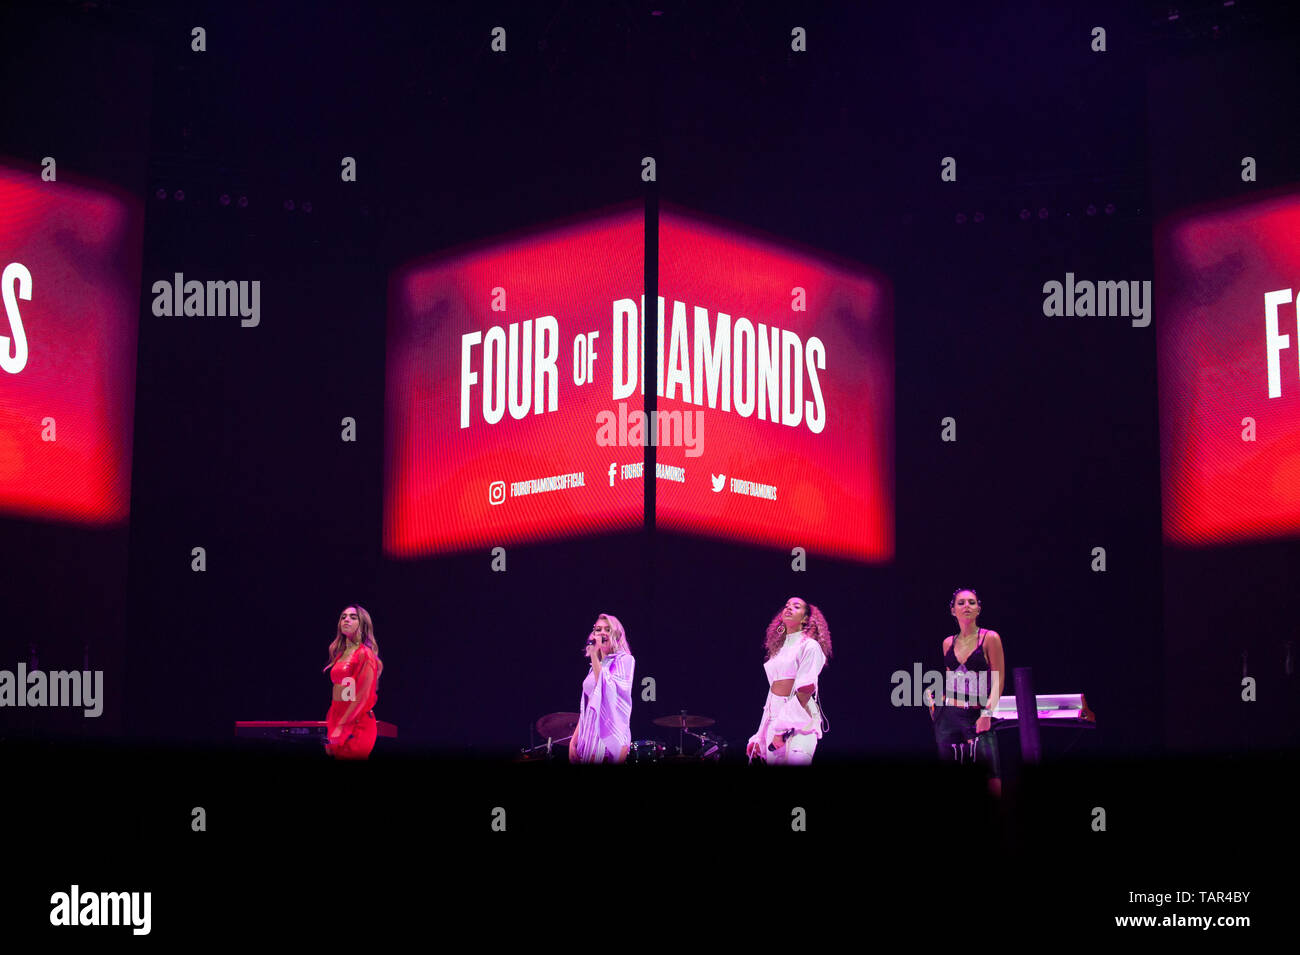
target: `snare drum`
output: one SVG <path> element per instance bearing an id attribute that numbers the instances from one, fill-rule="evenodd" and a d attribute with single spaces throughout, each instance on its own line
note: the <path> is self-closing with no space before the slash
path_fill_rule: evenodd
<path id="1" fill-rule="evenodd" d="M 658 763 L 663 759 L 665 750 L 664 744 L 656 740 L 636 740 L 630 743 L 626 762 L 630 764 L 643 764 Z"/>

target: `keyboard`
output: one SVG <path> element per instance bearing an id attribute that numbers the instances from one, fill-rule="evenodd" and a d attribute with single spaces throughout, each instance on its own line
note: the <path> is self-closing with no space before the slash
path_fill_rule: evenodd
<path id="1" fill-rule="evenodd" d="M 235 721 L 235 736 L 243 738 L 255 738 L 310 742 L 324 745 L 326 738 L 326 722 L 322 720 L 314 721 Z M 378 736 L 396 738 L 398 734 L 396 725 L 383 721 L 377 721 Z"/>

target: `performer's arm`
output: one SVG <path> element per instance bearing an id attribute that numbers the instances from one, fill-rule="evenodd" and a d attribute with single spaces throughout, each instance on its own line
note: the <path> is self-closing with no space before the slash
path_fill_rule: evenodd
<path id="1" fill-rule="evenodd" d="M 816 683 L 821 670 L 825 666 L 826 657 L 819 643 L 810 639 L 801 649 L 798 668 L 795 678 L 796 693 L 801 706 L 808 712 L 807 704 L 816 689 Z"/>
<path id="2" fill-rule="evenodd" d="M 769 712 L 769 707 L 765 704 L 762 717 L 758 731 L 748 740 L 746 749 L 749 756 L 755 755 L 754 748 L 757 747 L 758 753 L 761 754 L 765 744 L 767 729 L 770 717 Z"/>
<path id="3" fill-rule="evenodd" d="M 630 695 L 632 685 L 634 662 L 630 654 L 624 654 L 608 666 L 609 676 L 619 688 Z"/>
<path id="4" fill-rule="evenodd" d="M 747 740 L 746 753 L 752 759 L 755 755 L 764 756 L 764 750 L 766 745 L 767 731 L 770 719 L 770 709 L 769 700 L 765 700 L 760 725 L 756 733 Z"/>
<path id="5" fill-rule="evenodd" d="M 984 642 L 985 654 L 990 666 L 990 692 L 988 701 L 983 712 L 988 715 L 996 712 L 1005 682 L 1005 660 L 1000 635 L 995 631 L 987 631 Z M 981 732 L 986 731 L 991 725 L 990 716 L 981 716 L 979 723 L 984 725 L 981 730 L 977 723 L 977 729 Z"/>
<path id="6" fill-rule="evenodd" d="M 619 738 L 632 739 L 632 677 L 638 661 L 630 654 L 621 654 L 610 666 L 610 674 L 617 687 L 615 698 L 616 721 L 619 726 Z M 624 763 L 628 758 L 628 743 L 625 742 L 615 759 L 615 763 Z"/>
<path id="7" fill-rule="evenodd" d="M 631 654 L 622 653 L 610 661 L 608 668 L 608 679 L 612 684 L 606 705 L 610 707 L 611 721 L 614 725 L 615 739 L 624 742 L 615 758 L 617 764 L 625 761 L 630 739 L 630 717 L 632 705 L 632 689 L 635 661 Z"/>
<path id="8" fill-rule="evenodd" d="M 577 743 L 583 715 L 585 710 L 587 701 L 585 691 L 581 695 L 580 701 L 579 718 L 578 725 L 574 727 L 568 743 L 569 759 L 571 763 L 578 761 Z"/>
<path id="9" fill-rule="evenodd" d="M 930 714 L 933 720 L 936 718 L 935 709 L 938 702 L 936 695 L 931 689 L 925 690 L 926 702 L 929 708 Z M 950 642 L 953 638 L 949 637 L 944 639 L 941 652 L 941 667 L 942 665 L 942 660 L 947 654 Z"/>

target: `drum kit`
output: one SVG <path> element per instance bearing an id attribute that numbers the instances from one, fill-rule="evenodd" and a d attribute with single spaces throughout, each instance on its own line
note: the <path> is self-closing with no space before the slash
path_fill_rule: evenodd
<path id="1" fill-rule="evenodd" d="M 637 739 L 629 744 L 626 763 L 636 765 L 671 763 L 715 763 L 725 756 L 728 745 L 724 737 L 704 730 L 715 724 L 715 720 L 704 716 L 692 715 L 682 711 L 679 715 L 657 717 L 651 721 L 655 726 L 678 730 L 678 742 L 674 748 L 657 739 Z M 521 750 L 515 762 L 568 761 L 568 743 L 578 725 L 579 713 L 557 712 L 544 715 L 535 722 L 535 731 L 545 742 Z"/>

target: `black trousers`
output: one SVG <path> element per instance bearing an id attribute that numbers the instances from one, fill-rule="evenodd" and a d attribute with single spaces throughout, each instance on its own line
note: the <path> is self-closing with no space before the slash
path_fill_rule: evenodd
<path id="1" fill-rule="evenodd" d="M 977 733 L 975 727 L 981 711 L 978 707 L 966 708 L 951 706 L 936 706 L 935 711 L 934 731 L 939 758 L 945 761 L 979 764 L 990 778 L 1000 778 L 1000 764 L 995 731 L 991 729 L 983 733 Z"/>

